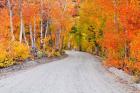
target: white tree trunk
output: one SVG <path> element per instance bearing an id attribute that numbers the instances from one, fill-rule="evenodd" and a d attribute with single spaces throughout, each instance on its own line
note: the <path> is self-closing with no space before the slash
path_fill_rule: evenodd
<path id="1" fill-rule="evenodd" d="M 13 42 L 15 39 L 14 33 L 13 22 L 13 16 L 12 18 L 13 14 L 13 13 L 10 0 L 6 0 L 8 1 L 8 6 L 10 19 L 10 29 L 12 40 Z"/>
<path id="2" fill-rule="evenodd" d="M 33 36 L 32 29 L 32 25 L 30 23 L 29 29 L 30 27 L 29 31 L 30 29 L 30 34 L 31 46 L 33 49 L 34 45 Z"/>
<path id="3" fill-rule="evenodd" d="M 34 33 L 33 38 L 34 46 L 35 48 L 36 40 L 36 20 L 34 16 Z"/>
<path id="4" fill-rule="evenodd" d="M 25 43 L 28 45 L 29 48 L 29 45 L 27 40 L 25 31 L 24 24 L 23 25 L 23 35 Z"/>
<path id="5" fill-rule="evenodd" d="M 22 42 L 23 36 L 24 38 L 24 40 L 27 45 L 28 45 L 28 43 L 26 37 L 24 25 L 23 20 L 22 7 L 22 0 L 19 0 L 18 4 L 19 2 L 19 9 L 20 23 L 20 36 L 19 39 L 21 44 Z"/>
<path id="6" fill-rule="evenodd" d="M 48 29 L 48 20 L 47 23 L 45 34 L 45 39 L 47 37 Z"/>
<path id="7" fill-rule="evenodd" d="M 43 47 L 43 1 L 42 0 L 40 1 L 41 5 L 41 19 L 40 22 L 41 20 L 40 28 L 41 26 L 40 31 L 40 46 Z"/>
<path id="8" fill-rule="evenodd" d="M 56 33 L 56 49 L 59 50 L 60 48 L 60 37 L 61 29 L 59 29 Z"/>
<path id="9" fill-rule="evenodd" d="M 20 38 L 19 36 L 20 44 L 22 42 L 23 32 L 23 23 L 21 19 L 20 26 Z"/>
<path id="10" fill-rule="evenodd" d="M 22 43 L 23 31 L 24 27 L 23 29 L 23 21 L 22 17 L 23 19 L 22 15 L 23 17 L 22 12 L 22 0 L 19 0 L 18 4 L 19 2 L 19 10 L 20 22 L 20 34 L 19 39 L 20 43 Z"/>

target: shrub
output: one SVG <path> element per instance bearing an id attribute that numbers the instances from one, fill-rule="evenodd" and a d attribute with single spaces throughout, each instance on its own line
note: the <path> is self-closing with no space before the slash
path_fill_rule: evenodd
<path id="1" fill-rule="evenodd" d="M 61 56 L 60 52 L 58 51 L 56 51 L 52 54 L 57 57 L 60 56 Z"/>
<path id="2" fill-rule="evenodd" d="M 121 68 L 122 66 L 122 62 L 119 61 L 121 60 L 110 59 L 106 59 L 106 62 L 105 60 L 104 65 L 108 67 L 112 67 Z"/>
<path id="3" fill-rule="evenodd" d="M 61 50 L 61 53 L 59 54 L 65 54 L 65 50 Z"/>
<path id="4" fill-rule="evenodd" d="M 47 56 L 48 57 L 56 57 L 54 56 L 58 57 L 56 56 L 61 56 L 61 52 L 49 47 L 48 47 L 45 52 L 45 53 Z M 63 50 L 62 55 L 64 52 Z"/>
<path id="5" fill-rule="evenodd" d="M 40 58 L 42 58 L 44 54 L 42 51 L 38 51 L 37 53 L 37 57 Z"/>
<path id="6" fill-rule="evenodd" d="M 22 60 L 24 60 L 30 57 L 30 51 L 28 46 L 22 43 L 15 41 L 16 42 L 12 42 L 11 45 L 11 52 L 13 52 L 13 59 L 17 61 Z"/>
<path id="7" fill-rule="evenodd" d="M 7 49 L 0 49 L 1 53 L 0 51 L 0 68 L 7 67 L 13 65 L 15 63 L 12 58 L 10 54 L 5 50 Z"/>
<path id="8" fill-rule="evenodd" d="M 29 56 L 30 58 L 30 52 L 28 46 L 24 44 L 20 43 L 16 41 L 12 42 L 7 41 L 0 43 L 0 68 L 7 67 L 15 64 L 16 61 L 21 61 L 22 59 L 22 61 L 28 58 Z"/>
<path id="9" fill-rule="evenodd" d="M 46 49 L 46 53 L 47 57 L 54 57 L 54 52 L 56 51 L 52 48 L 51 48 L 47 50 Z"/>
<path id="10" fill-rule="evenodd" d="M 133 67 L 134 69 L 133 70 L 133 74 L 136 76 L 140 76 L 140 62 L 135 62 Z"/>
<path id="11" fill-rule="evenodd" d="M 140 77 L 138 76 L 133 76 L 131 79 L 132 83 L 140 83 Z"/>

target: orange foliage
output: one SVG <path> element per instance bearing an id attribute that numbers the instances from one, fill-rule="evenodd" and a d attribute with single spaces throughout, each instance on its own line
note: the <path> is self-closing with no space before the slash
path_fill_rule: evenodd
<path id="1" fill-rule="evenodd" d="M 110 59 L 106 59 L 106 62 L 105 60 L 104 65 L 108 67 L 112 67 L 121 68 L 121 64 L 122 65 L 120 60 Z"/>
<path id="2" fill-rule="evenodd" d="M 139 35 L 135 37 L 132 41 L 130 45 L 131 47 L 131 56 L 137 59 L 137 61 L 139 61 L 140 63 L 140 36 Z"/>
<path id="3" fill-rule="evenodd" d="M 138 0 L 130 0 L 130 3 L 128 0 L 118 1 L 117 0 L 113 2 L 111 1 L 113 0 L 98 0 L 100 1 L 96 1 L 103 7 L 103 10 L 110 10 L 108 11 L 107 11 L 108 17 L 108 21 L 107 19 L 106 25 L 103 32 L 104 34 L 103 39 L 100 41 L 103 48 L 105 48 L 106 52 L 106 56 L 107 58 L 105 62 L 105 65 L 109 66 L 113 66 L 118 68 L 120 65 L 120 63 L 126 64 L 121 68 L 127 72 L 131 72 L 134 73 L 138 71 L 140 71 L 140 64 L 139 66 L 140 58 L 140 13 L 137 2 L 136 1 Z M 111 15 L 111 11 L 112 13 L 114 15 Z M 117 24 L 118 26 L 115 25 Z M 117 22 L 118 20 L 118 24 Z M 119 28 L 119 32 L 118 30 Z M 127 58 L 126 56 L 127 54 Z"/>

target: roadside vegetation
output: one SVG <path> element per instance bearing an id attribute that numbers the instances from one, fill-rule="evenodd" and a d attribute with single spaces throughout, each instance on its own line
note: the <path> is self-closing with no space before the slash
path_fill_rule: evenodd
<path id="1" fill-rule="evenodd" d="M 140 4 L 139 0 L 88 0 L 82 0 L 78 7 L 79 11 L 77 16 L 75 18 L 75 26 L 74 24 L 68 38 L 66 38 L 66 45 L 68 49 L 74 49 L 91 53 L 100 56 L 104 59 L 104 65 L 108 67 L 115 67 L 119 69 L 121 69 L 128 73 L 139 77 L 140 75 Z"/>
<path id="2" fill-rule="evenodd" d="M 73 23 L 73 16 L 72 16 L 74 9 L 73 1 L 69 0 L 17 0 L 1 0 L 0 3 L 0 55 L 0 68 L 3 68 L 11 66 L 11 65 L 20 64 L 26 60 L 27 59 L 33 60 L 44 57 L 53 57 L 60 56 L 64 54 L 63 45 L 63 40 L 65 35 L 70 30 Z"/>
<path id="3" fill-rule="evenodd" d="M 123 70 L 131 75 L 140 76 L 140 1 L 138 0 L 78 0 L 2 0 L 0 3 L 0 64 L 0 68 L 6 67 L 22 62 L 27 59 L 31 59 L 33 60 L 37 58 L 48 57 L 60 56 L 64 53 L 64 49 L 73 49 L 90 53 L 102 57 L 104 60 L 104 65 L 108 67 L 115 67 Z"/>

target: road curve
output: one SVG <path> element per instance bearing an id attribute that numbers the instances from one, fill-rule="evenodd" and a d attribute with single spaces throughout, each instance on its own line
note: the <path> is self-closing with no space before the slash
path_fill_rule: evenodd
<path id="1" fill-rule="evenodd" d="M 103 68 L 100 61 L 98 59 L 87 53 L 71 51 L 67 51 L 67 52 L 69 56 L 66 58 L 61 60 L 46 64 L 38 66 L 34 68 L 26 70 L 27 71 L 18 72 L 12 76 L 10 76 L 6 78 L 0 80 L 0 93 L 136 93 L 131 91 L 131 88 L 129 88 L 125 85 L 118 82 L 116 78 Z"/>

